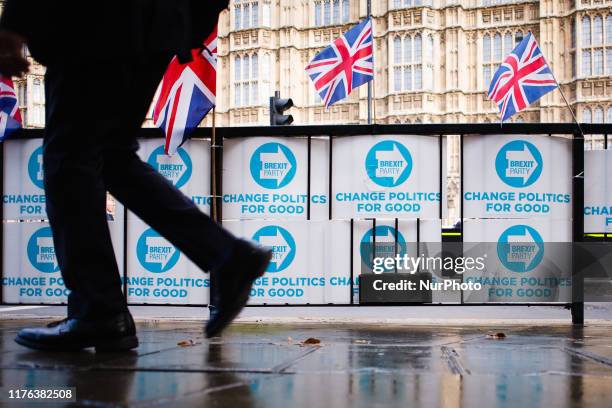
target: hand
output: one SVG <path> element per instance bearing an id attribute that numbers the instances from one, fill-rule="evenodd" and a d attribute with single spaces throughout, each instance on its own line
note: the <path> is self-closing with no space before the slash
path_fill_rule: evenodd
<path id="1" fill-rule="evenodd" d="M 28 71 L 29 63 L 23 55 L 23 48 L 25 41 L 23 37 L 9 31 L 0 31 L 0 74 L 7 77 L 15 76 L 19 77 Z"/>

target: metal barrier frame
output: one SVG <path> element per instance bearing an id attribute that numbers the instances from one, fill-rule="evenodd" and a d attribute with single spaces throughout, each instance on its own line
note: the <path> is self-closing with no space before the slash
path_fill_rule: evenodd
<path id="1" fill-rule="evenodd" d="M 539 134 L 572 136 L 572 209 L 572 232 L 573 242 L 583 242 L 586 236 L 583 231 L 584 183 L 584 137 L 573 123 L 509 123 L 502 126 L 496 123 L 470 123 L 448 124 L 337 125 L 297 126 L 275 127 L 244 127 L 198 128 L 192 133 L 191 138 L 206 138 L 211 140 L 211 217 L 217 222 L 222 223 L 222 197 L 223 139 L 251 137 L 308 137 L 308 171 L 310 176 L 310 141 L 312 136 L 330 137 L 330 166 L 329 179 L 330 198 L 332 189 L 331 180 L 332 142 L 335 137 L 366 135 L 398 135 L 402 134 L 436 136 L 458 135 L 461 139 L 461 165 L 460 214 L 463 221 L 463 136 L 470 134 L 488 135 L 499 134 L 519 134 L 534 135 Z M 537 305 L 561 306 L 571 310 L 572 322 L 576 324 L 584 324 L 583 276 L 572 281 L 572 303 L 537 303 Z M 585 124 L 580 125 L 586 134 L 604 134 L 604 149 L 608 149 L 608 135 L 612 133 L 612 124 Z M 431 305 L 452 306 L 529 306 L 535 303 L 494 303 L 420 304 L 408 303 L 407 306 Z M 23 139 L 41 139 L 44 134 L 44 129 L 24 129 L 14 133 L 8 140 Z M 142 128 L 138 137 L 145 139 L 164 138 L 163 133 L 157 128 Z M 461 241 L 462 230 L 442 230 L 442 240 Z M 124 263 L 123 267 L 124 279 L 127 274 L 127 211 L 124 211 Z M 0 157 L 0 190 L 4 194 L 4 148 Z M 351 285 L 350 304 L 328 304 L 324 306 L 366 306 L 353 303 L 353 286 Z M 248 305 L 252 307 L 321 306 L 309 304 L 290 305 Z M 596 239 L 607 240 L 612 234 L 588 234 L 590 240 Z M 3 251 L 0 249 L 0 279 L 4 274 Z M 204 306 L 206 305 L 143 304 L 153 306 Z M 0 234 L 0 248 L 3 248 L 4 220 Z M 0 305 L 10 305 L 3 301 L 3 292 L 0 288 Z M 441 171 L 440 185 L 441 194 L 444 182 Z M 331 198 L 329 204 L 329 220 L 332 214 Z M 307 208 L 307 220 L 310 213 L 310 199 Z M 308 194 L 310 194 L 310 178 L 308 177 Z M 36 303 L 20 303 L 17 305 L 27 305 Z M 3 208 L 0 208 L 0 213 L 3 219 Z M 353 268 L 351 263 L 351 279 L 353 276 Z M 351 239 L 353 233 L 351 219 Z M 440 214 L 442 210 L 442 200 L 440 206 Z M 211 287 L 215 283 L 211 280 Z"/>

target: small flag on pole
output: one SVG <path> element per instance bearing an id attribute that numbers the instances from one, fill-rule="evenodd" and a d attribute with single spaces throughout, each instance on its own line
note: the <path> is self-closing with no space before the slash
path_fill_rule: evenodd
<path id="1" fill-rule="evenodd" d="M 12 79 L 0 75 L 0 140 L 4 140 L 7 137 L 14 131 L 22 127 L 22 122 L 17 97 Z"/>
<path id="2" fill-rule="evenodd" d="M 327 108 L 336 102 L 345 98 L 356 88 L 372 80 L 373 76 L 373 55 L 372 24 L 371 19 L 368 18 L 345 33 L 335 40 L 326 48 L 316 55 L 306 68 L 307 73 L 313 82 L 315 87 Z"/>
<path id="3" fill-rule="evenodd" d="M 502 122 L 506 120 L 516 113 L 523 110 L 546 94 L 558 88 L 558 84 L 540 49 L 536 40 L 530 31 L 507 57 L 494 74 L 488 92 L 488 98 L 497 103 L 499 108 Z"/>
<path id="4" fill-rule="evenodd" d="M 186 141 L 191 131 L 197 127 L 208 112 L 215 106 L 216 84 L 217 38 L 217 30 L 216 27 L 204 43 L 204 50 L 192 50 L 193 61 L 182 65 L 175 56 L 171 62 L 163 78 L 160 95 L 155 105 L 153 117 L 155 125 L 164 130 L 166 136 L 165 153 L 171 156 Z"/>

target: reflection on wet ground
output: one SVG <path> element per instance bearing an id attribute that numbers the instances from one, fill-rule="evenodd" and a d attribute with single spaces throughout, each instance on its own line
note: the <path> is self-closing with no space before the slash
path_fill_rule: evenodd
<path id="1" fill-rule="evenodd" d="M 209 407 L 386 407 L 612 407 L 612 326 L 605 325 L 574 328 L 570 326 L 485 328 L 481 327 L 393 327 L 346 325 L 234 325 L 224 336 L 209 341 L 203 338 L 201 322 L 143 323 L 139 325 L 141 345 L 136 352 L 98 354 L 88 351 L 77 353 L 55 353 L 31 352 L 13 343 L 18 327 L 42 321 L 0 321 L 0 387 L 77 387 L 77 406 L 115 407 L 128 406 Z M 502 330 L 507 336 L 503 339 L 492 339 L 487 334 Z M 319 339 L 320 345 L 302 345 L 302 341 L 311 337 Z"/>

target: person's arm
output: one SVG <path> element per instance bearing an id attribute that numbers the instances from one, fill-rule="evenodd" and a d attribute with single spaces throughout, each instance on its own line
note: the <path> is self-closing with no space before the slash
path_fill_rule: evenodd
<path id="1" fill-rule="evenodd" d="M 27 34 L 26 29 L 27 25 L 25 19 L 27 15 L 26 11 L 30 2 L 26 0 L 7 0 L 0 18 L 0 74 L 7 77 L 23 75 L 28 69 L 29 63 L 23 54 L 23 49 L 26 39 Z"/>

